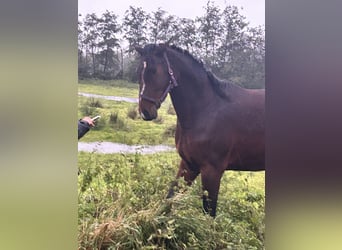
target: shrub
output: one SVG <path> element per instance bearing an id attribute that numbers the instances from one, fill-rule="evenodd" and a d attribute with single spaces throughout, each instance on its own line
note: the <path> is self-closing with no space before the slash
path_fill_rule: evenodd
<path id="1" fill-rule="evenodd" d="M 116 124 L 118 120 L 118 114 L 116 111 L 115 113 L 111 113 L 109 119 L 110 124 Z"/>
<path id="2" fill-rule="evenodd" d="M 172 124 L 172 125 L 166 128 L 163 135 L 165 137 L 163 138 L 173 137 L 175 136 L 176 128 L 176 124 Z"/>
<path id="3" fill-rule="evenodd" d="M 87 116 L 92 117 L 100 114 L 99 109 L 103 108 L 103 105 L 101 101 L 93 98 L 88 98 L 87 101 L 82 104 L 81 105 L 80 110 L 83 116 Z"/>
<path id="4" fill-rule="evenodd" d="M 83 116 L 87 116 L 92 117 L 96 115 L 96 108 L 92 107 L 89 107 L 86 103 L 84 104 L 80 107 L 80 110 Z"/>
<path id="5" fill-rule="evenodd" d="M 103 108 L 103 106 L 102 102 L 98 99 L 93 98 L 89 98 L 87 102 L 87 104 L 89 107 L 102 108 Z"/>
<path id="6" fill-rule="evenodd" d="M 113 112 L 115 113 L 111 113 L 109 118 L 109 122 L 113 127 L 114 128 L 120 130 L 128 130 L 128 126 L 127 128 L 126 123 L 124 119 L 121 119 L 118 113 L 119 112 Z"/>
<path id="7" fill-rule="evenodd" d="M 173 105 L 169 105 L 167 112 L 168 114 L 172 115 L 176 115 L 175 109 L 174 109 Z"/>
<path id="8" fill-rule="evenodd" d="M 157 118 L 153 120 L 154 123 L 159 124 L 163 124 L 164 120 L 162 116 L 160 115 L 159 114 Z"/>
<path id="9" fill-rule="evenodd" d="M 128 110 L 127 115 L 128 117 L 133 120 L 137 119 L 138 115 L 137 107 L 135 106 L 133 106 Z"/>

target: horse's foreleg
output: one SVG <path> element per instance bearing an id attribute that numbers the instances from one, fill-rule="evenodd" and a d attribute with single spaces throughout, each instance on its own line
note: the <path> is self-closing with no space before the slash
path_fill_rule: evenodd
<path id="1" fill-rule="evenodd" d="M 218 195 L 220 184 L 220 180 L 222 176 L 223 173 L 210 166 L 209 166 L 202 169 L 201 172 L 202 185 L 203 193 L 202 200 L 203 198 L 203 208 L 205 212 L 210 214 L 210 216 L 215 217 L 216 215 L 216 211 Z M 205 193 L 208 192 L 208 194 Z"/>
<path id="2" fill-rule="evenodd" d="M 199 172 L 189 170 L 185 161 L 181 160 L 178 172 L 176 176 L 176 180 L 171 183 L 170 188 L 168 193 L 167 198 L 170 198 L 174 196 L 174 191 L 175 189 L 178 185 L 178 180 L 180 177 L 184 177 L 184 179 L 187 183 L 190 186 L 195 178 L 198 176 Z"/>

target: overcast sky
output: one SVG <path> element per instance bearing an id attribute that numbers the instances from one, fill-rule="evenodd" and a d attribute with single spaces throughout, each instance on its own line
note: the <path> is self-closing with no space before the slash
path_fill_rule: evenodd
<path id="1" fill-rule="evenodd" d="M 88 13 L 94 13 L 101 14 L 106 10 L 112 11 L 122 19 L 125 11 L 128 10 L 129 6 L 140 7 L 145 11 L 149 13 L 155 11 L 160 7 L 168 13 L 168 14 L 177 16 L 183 18 L 190 18 L 192 19 L 198 16 L 203 16 L 204 12 L 203 8 L 206 4 L 208 0 L 78 0 L 78 12 L 84 15 Z M 233 5 L 244 8 L 240 12 L 252 26 L 265 25 L 265 0 L 213 0 L 214 4 L 222 9 L 227 5 Z"/>

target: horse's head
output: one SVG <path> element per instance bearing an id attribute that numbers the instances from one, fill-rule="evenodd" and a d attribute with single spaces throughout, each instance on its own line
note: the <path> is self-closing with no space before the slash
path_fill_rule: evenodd
<path id="1" fill-rule="evenodd" d="M 157 111 L 171 89 L 172 88 L 177 85 L 177 83 L 173 75 L 172 69 L 171 69 L 167 55 L 167 45 L 162 44 L 158 45 L 151 44 L 144 47 L 145 48 L 136 47 L 136 51 L 140 54 L 141 58 L 141 63 L 138 71 L 139 77 L 139 110 L 140 114 L 144 120 L 154 120 L 157 116 Z"/>

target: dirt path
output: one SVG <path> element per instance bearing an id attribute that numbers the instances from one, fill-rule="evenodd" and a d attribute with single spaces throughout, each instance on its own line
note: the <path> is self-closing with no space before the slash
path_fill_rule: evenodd
<path id="1" fill-rule="evenodd" d="M 92 152 L 105 154 L 118 153 L 132 153 L 151 154 L 161 152 L 170 151 L 174 151 L 175 149 L 176 148 L 164 145 L 129 145 L 117 143 L 107 142 L 78 142 L 78 151 Z"/>
<path id="2" fill-rule="evenodd" d="M 138 103 L 138 99 L 136 98 L 125 97 L 113 96 L 108 96 L 93 94 L 81 92 L 78 92 L 78 95 L 88 97 L 99 98 L 109 100 L 119 101 L 123 101 L 133 103 Z"/>

